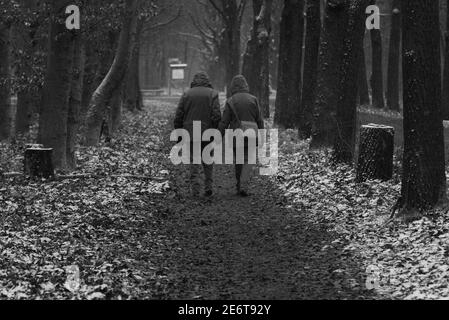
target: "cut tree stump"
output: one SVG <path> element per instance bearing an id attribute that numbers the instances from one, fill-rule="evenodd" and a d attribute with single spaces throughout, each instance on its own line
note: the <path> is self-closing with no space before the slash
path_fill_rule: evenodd
<path id="1" fill-rule="evenodd" d="M 53 149 L 43 148 L 39 145 L 35 145 L 25 150 L 24 161 L 24 175 L 28 177 L 35 178 L 43 178 L 48 179 L 54 177 L 54 169 L 52 159 L 52 153 Z"/>
<path id="2" fill-rule="evenodd" d="M 357 173 L 356 182 L 360 183 L 369 180 L 378 180 L 387 181 L 392 179 L 393 171 L 394 136 L 395 132 L 393 127 L 375 124 L 369 124 L 361 127 L 360 137 L 359 154 L 357 168 Z"/>

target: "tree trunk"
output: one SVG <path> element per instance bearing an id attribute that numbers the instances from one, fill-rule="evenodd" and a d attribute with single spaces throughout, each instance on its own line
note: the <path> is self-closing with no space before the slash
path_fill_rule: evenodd
<path id="1" fill-rule="evenodd" d="M 148 89 L 151 85 L 151 76 L 152 70 L 151 61 L 150 56 L 151 58 L 151 48 L 152 44 L 148 39 L 145 43 L 145 52 L 144 71 L 144 89 Z"/>
<path id="2" fill-rule="evenodd" d="M 109 130 L 110 128 L 109 137 L 111 137 L 112 138 L 119 128 L 121 124 L 122 114 L 122 101 L 119 89 L 113 96 L 110 102 L 110 121 Z"/>
<path id="3" fill-rule="evenodd" d="M 30 124 L 34 109 L 32 105 L 36 103 L 36 85 L 31 85 L 30 83 L 34 73 L 30 65 L 30 61 L 36 56 L 38 44 L 36 37 L 39 27 L 38 18 L 32 14 L 37 11 L 37 4 L 35 0 L 20 1 L 22 9 L 27 17 L 33 16 L 30 18 L 25 23 L 17 27 L 17 31 L 16 44 L 21 52 L 21 59 L 27 59 L 27 62 L 18 64 L 15 70 L 15 76 L 17 80 L 17 100 L 15 120 L 15 134 L 25 134 L 29 132 Z"/>
<path id="4" fill-rule="evenodd" d="M 360 139 L 359 157 L 357 165 L 357 174 L 356 181 L 359 183 L 369 180 L 378 180 L 387 181 L 392 178 L 393 170 L 394 137 L 394 128 L 373 124 L 362 126 L 361 130 Z"/>
<path id="5" fill-rule="evenodd" d="M 91 99 L 86 119 L 86 129 L 85 142 L 87 146 L 94 146 L 98 144 L 100 139 L 101 128 L 104 118 L 106 109 L 106 105 L 110 100 L 116 90 L 118 90 L 128 68 L 129 53 L 130 47 L 134 42 L 134 37 L 136 36 L 137 10 L 139 0 L 126 0 L 126 6 L 122 28 L 115 58 L 113 63 L 108 73 L 94 93 Z"/>
<path id="6" fill-rule="evenodd" d="M 66 151 L 67 133 L 68 106 L 72 73 L 72 67 L 74 47 L 74 34 L 65 27 L 65 7 L 70 4 L 70 1 L 66 0 L 52 5 L 52 20 L 50 25 L 49 46 L 49 51 L 47 65 L 47 71 L 45 76 L 39 124 L 39 135 L 38 142 L 48 148 L 53 148 L 53 162 L 56 169 L 65 169 L 67 165 Z"/>
<path id="7" fill-rule="evenodd" d="M 449 120 L 449 0 L 447 2 L 446 16 L 447 22 L 446 20 L 445 43 L 445 49 L 444 66 L 443 81 L 442 104 L 442 111 L 444 120 Z"/>
<path id="8" fill-rule="evenodd" d="M 73 171 L 76 167 L 76 160 L 75 153 L 77 142 L 77 137 L 80 121 L 80 113 L 82 100 L 83 86 L 85 61 L 86 59 L 85 52 L 85 48 L 82 37 L 78 36 L 75 41 L 75 43 L 72 78 L 71 88 L 69 100 L 69 106 L 67 126 L 67 149 L 66 153 L 67 161 L 67 167 Z"/>
<path id="9" fill-rule="evenodd" d="M 357 99 L 358 91 L 353 89 L 357 87 L 361 60 L 361 56 L 365 31 L 365 9 L 369 4 L 369 0 L 351 0 L 349 11 L 349 21 L 345 32 L 346 36 L 344 43 L 344 53 L 341 68 L 340 92 L 337 104 L 337 111 L 336 115 L 337 129 L 334 145 L 333 160 L 337 162 L 351 164 L 354 158 L 357 112 Z"/>
<path id="10" fill-rule="evenodd" d="M 10 66 L 9 52 L 10 48 L 10 28 L 0 22 L 0 141 L 6 139 L 10 137 L 11 127 L 11 113 L 10 90 L 10 74 L 9 70 Z"/>
<path id="11" fill-rule="evenodd" d="M 134 43 L 133 49 L 130 55 L 130 59 L 129 66 L 125 80 L 124 88 L 123 93 L 123 97 L 124 107 L 130 111 L 141 110 L 143 103 L 141 98 L 140 89 L 139 69 L 140 57 L 140 41 L 141 31 L 143 26 L 142 23 L 138 23 L 138 28 L 137 28 L 135 44 Z"/>
<path id="12" fill-rule="evenodd" d="M 224 25 L 224 41 L 226 50 L 225 61 L 226 83 L 228 89 L 234 76 L 240 74 L 241 36 L 241 15 L 240 8 L 236 0 L 221 0 L 224 15 L 223 19 Z M 230 94 L 229 90 L 227 90 L 228 98 Z"/>
<path id="13" fill-rule="evenodd" d="M 435 206 L 441 201 L 446 199 L 446 184 L 443 127 L 441 111 L 441 69 L 439 12 L 438 1 L 430 0 L 409 0 L 403 2 L 403 26 L 402 30 L 403 48 L 402 54 L 403 59 L 404 105 L 404 147 L 402 189 L 402 214 L 411 217 L 418 211 L 429 209 Z"/>
<path id="14" fill-rule="evenodd" d="M 100 50 L 96 50 L 90 53 L 89 50 L 93 45 L 87 42 L 86 50 L 86 54 L 88 58 L 86 67 L 90 67 L 93 73 L 84 81 L 83 88 L 83 94 L 82 107 L 83 123 L 85 123 L 86 114 L 87 114 L 92 96 L 95 91 L 102 82 L 108 73 L 114 60 L 119 36 L 119 32 L 115 30 L 112 30 L 108 32 L 106 45 Z M 89 71 L 87 68 L 86 73 Z"/>
<path id="15" fill-rule="evenodd" d="M 345 33 L 341 31 L 346 29 L 348 18 L 348 3 L 344 0 L 328 0 L 325 6 L 324 26 L 321 34 L 318 61 L 318 67 L 317 84 L 313 114 L 312 140 L 310 147 L 313 149 L 324 147 L 333 147 L 334 139 L 336 132 L 336 108 L 340 86 L 340 64 L 342 60 L 343 48 L 343 44 Z"/>
<path id="16" fill-rule="evenodd" d="M 33 99 L 30 90 L 25 89 L 18 92 L 17 95 L 16 117 L 15 120 L 15 134 L 25 134 L 29 132 L 30 125 L 32 114 L 32 105 Z"/>
<path id="17" fill-rule="evenodd" d="M 254 20 L 251 35 L 244 58 L 242 73 L 247 80 L 250 88 L 250 92 L 259 99 L 261 111 L 265 118 L 269 118 L 270 114 L 269 97 L 270 93 L 269 84 L 269 51 L 271 28 L 271 18 L 272 0 L 253 0 Z"/>
<path id="18" fill-rule="evenodd" d="M 316 88 L 317 77 L 318 57 L 321 26 L 321 22 L 320 1 L 312 0 L 307 0 L 306 9 L 306 22 L 305 41 L 304 64 L 303 82 L 301 108 L 298 122 L 299 130 L 299 136 L 304 139 L 311 137 L 312 123 L 312 115 L 313 105 Z"/>
<path id="19" fill-rule="evenodd" d="M 357 89 L 358 87 L 359 103 L 361 105 L 370 105 L 370 101 L 368 85 L 367 77 L 366 62 L 365 49 L 363 44 L 362 43 L 360 55 L 359 72 L 358 84 Z"/>
<path id="20" fill-rule="evenodd" d="M 381 31 L 378 29 L 371 29 L 370 32 L 371 39 L 372 57 L 372 72 L 370 82 L 371 82 L 372 98 L 373 107 L 381 109 L 385 107 L 384 101 L 383 80 L 383 75 L 382 40 Z M 371 3 L 375 5 L 376 1 L 373 1 Z"/>
<path id="21" fill-rule="evenodd" d="M 388 65 L 387 92 L 387 105 L 391 110 L 400 111 L 399 100 L 399 66 L 400 62 L 401 20 L 401 7 L 400 0 L 394 0 L 393 2 L 392 19 L 390 36 L 389 55 Z"/>
<path id="22" fill-rule="evenodd" d="M 278 74 L 278 84 L 276 100 L 275 123 L 284 128 L 292 128 L 296 127 L 296 119 L 300 111 L 302 63 L 302 55 L 303 33 L 304 24 L 303 17 L 304 4 L 302 0 L 284 0 L 284 5 L 280 28 L 280 36 Z"/>

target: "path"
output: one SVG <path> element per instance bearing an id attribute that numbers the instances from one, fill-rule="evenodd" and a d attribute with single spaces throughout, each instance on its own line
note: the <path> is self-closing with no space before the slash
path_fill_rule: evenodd
<path id="1" fill-rule="evenodd" d="M 192 199 L 186 196 L 187 167 L 173 166 L 167 159 L 172 145 L 168 140 L 176 103 L 149 101 L 143 113 L 125 113 L 123 126 L 111 145 L 80 149 L 79 162 L 81 170 L 103 174 L 104 178 L 77 179 L 64 181 L 30 181 L 18 179 L 5 182 L 0 191 L 0 200 L 3 206 L 0 211 L 0 298 L 55 299 L 322 299 L 368 298 L 364 283 L 366 275 L 363 267 L 357 264 L 351 252 L 343 249 L 346 245 L 339 236 L 329 231 L 333 227 L 314 223 L 310 213 L 294 210 L 280 189 L 281 182 L 274 177 L 257 177 L 253 196 L 244 200 L 235 195 L 233 167 L 227 166 L 215 166 L 215 196 L 211 199 Z M 79 267 L 80 273 L 80 289 L 72 293 L 65 287 L 67 266 Z M 171 183 L 112 177 L 125 174 L 165 177 L 168 169 Z M 9 167 L 21 166 L 19 161 Z"/>
<path id="2" fill-rule="evenodd" d="M 173 240 L 176 249 L 166 253 L 164 258 L 166 271 L 172 276 L 166 298 L 185 299 L 340 299 L 367 298 L 368 294 L 364 288 L 364 276 L 360 267 L 353 261 L 352 257 L 342 250 L 344 243 L 332 243 L 334 238 L 325 225 L 316 225 L 307 221 L 307 215 L 289 208 L 288 204 L 278 189 L 274 178 L 266 177 L 256 177 L 253 182 L 255 188 L 251 197 L 244 199 L 235 195 L 234 184 L 234 174 L 232 166 L 215 166 L 215 193 L 212 199 L 193 199 L 188 196 L 187 167 L 170 167 L 172 186 L 177 195 L 168 205 L 170 213 L 160 227 L 160 231 Z M 322 250 L 326 246 L 330 248 Z"/>

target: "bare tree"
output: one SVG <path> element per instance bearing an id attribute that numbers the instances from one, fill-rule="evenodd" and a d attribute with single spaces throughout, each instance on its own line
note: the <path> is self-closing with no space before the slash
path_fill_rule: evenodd
<path id="1" fill-rule="evenodd" d="M 250 88 L 250 92 L 259 99 L 261 111 L 265 118 L 269 118 L 270 114 L 269 95 L 270 95 L 269 80 L 269 60 L 270 50 L 269 50 L 271 31 L 271 20 L 272 0 L 253 0 L 253 12 L 254 16 L 251 34 L 244 57 L 242 72 L 248 82 Z"/>
<path id="2" fill-rule="evenodd" d="M 223 23 L 223 33 L 222 33 L 224 48 L 223 46 L 225 61 L 226 83 L 228 88 L 234 76 L 240 73 L 240 64 L 241 46 L 240 42 L 241 36 L 241 27 L 243 14 L 246 6 L 247 0 L 207 0 L 219 14 Z"/>
<path id="3" fill-rule="evenodd" d="M 153 32 L 158 31 L 162 28 L 176 21 L 181 15 L 181 9 L 177 10 L 177 14 L 174 15 L 169 12 L 175 9 L 175 7 L 169 4 L 163 6 L 158 10 L 154 10 L 150 3 L 144 3 L 140 9 L 142 13 L 139 17 L 137 24 L 135 37 L 129 55 L 129 63 L 124 81 L 123 90 L 123 96 L 118 100 L 114 97 L 111 108 L 112 116 L 111 114 L 112 122 L 111 129 L 115 132 L 114 128 L 117 128 L 120 122 L 121 104 L 122 100 L 125 108 L 131 111 L 142 110 L 143 108 L 143 98 L 141 92 L 139 73 L 140 67 L 141 46 L 143 37 L 148 36 Z M 158 22 L 156 18 L 168 16 L 164 21 Z"/>
<path id="4" fill-rule="evenodd" d="M 449 1 L 447 1 L 446 12 L 446 20 L 445 41 L 445 45 L 444 66 L 443 81 L 442 102 L 443 117 L 445 120 L 449 120 Z"/>
<path id="5" fill-rule="evenodd" d="M 341 67 L 341 84 L 337 107 L 336 119 L 337 123 L 337 131 L 335 136 L 333 157 L 333 161 L 352 164 L 354 157 L 356 129 L 357 107 L 357 90 L 354 90 L 357 86 L 359 75 L 359 66 L 362 62 L 361 57 L 363 50 L 363 42 L 365 31 L 365 9 L 369 4 L 369 0 L 351 0 L 349 8 L 349 21 L 345 32 L 344 51 Z"/>
<path id="6" fill-rule="evenodd" d="M 76 167 L 76 159 L 75 152 L 78 141 L 77 139 L 80 122 L 80 115 L 82 99 L 83 86 L 85 67 L 86 56 L 84 40 L 81 35 L 77 35 L 75 40 L 73 62 L 71 86 L 70 90 L 69 101 L 67 125 L 67 137 L 66 148 L 67 168 L 73 171 Z"/>
<path id="7" fill-rule="evenodd" d="M 196 38 L 200 40 L 203 47 L 200 52 L 202 59 L 207 63 L 206 70 L 216 86 L 223 89 L 226 84 L 226 69 L 227 53 L 228 51 L 224 42 L 224 32 L 223 23 L 220 14 L 206 2 L 196 1 L 201 5 L 200 9 L 195 7 L 196 11 L 189 14 L 193 25 L 199 34 L 189 34 L 188 37 Z"/>
<path id="8" fill-rule="evenodd" d="M 348 2 L 345 0 L 328 0 L 325 6 L 324 23 L 321 35 L 320 42 L 317 83 L 313 115 L 312 139 L 310 147 L 312 148 L 329 147 L 333 146 L 336 130 L 336 107 L 338 99 L 340 79 L 340 64 L 342 60 L 343 48 L 342 44 L 344 41 L 345 33 L 341 31 L 346 29 L 348 18 Z"/>
<path id="9" fill-rule="evenodd" d="M 20 2 L 21 5 L 20 9 L 23 10 L 25 18 L 21 25 L 16 28 L 17 32 L 17 37 L 16 41 L 23 61 L 16 66 L 15 77 L 18 81 L 16 114 L 15 119 L 15 134 L 23 134 L 29 131 L 30 124 L 33 108 L 33 103 L 35 99 L 37 89 L 35 84 L 31 85 L 34 72 L 32 63 L 33 64 L 38 46 L 38 41 L 35 40 L 39 25 L 39 15 L 35 14 L 37 4 L 35 0 L 29 1 L 24 0 Z"/>
<path id="10" fill-rule="evenodd" d="M 276 98 L 275 123 L 285 128 L 293 128 L 297 126 L 297 117 L 300 112 L 302 64 L 302 54 L 304 22 L 303 18 L 304 4 L 303 0 L 284 0 L 284 4 L 281 21 L 280 32 L 280 36 L 278 74 L 278 86 Z"/>
<path id="11" fill-rule="evenodd" d="M 65 8 L 70 4 L 69 0 L 52 2 L 51 11 L 51 18 L 49 38 L 49 50 L 47 66 L 47 71 L 45 76 L 41 108 L 40 107 L 39 130 L 38 141 L 46 147 L 53 148 L 53 160 L 55 168 L 66 169 L 67 165 L 67 160 L 66 156 L 67 148 L 67 124 L 69 105 L 69 100 L 71 81 L 71 76 L 74 48 L 74 32 L 68 30 L 65 25 Z"/>
<path id="12" fill-rule="evenodd" d="M 439 12 L 438 1 L 430 0 L 409 0 L 403 2 L 403 26 L 402 30 L 403 48 L 402 52 L 403 66 L 404 100 L 404 146 L 402 188 L 402 195 L 397 206 L 401 208 L 400 215 L 404 215 L 408 219 L 412 219 L 423 210 L 431 209 L 440 203 L 446 200 L 446 186 L 444 140 L 441 107 L 441 66 Z"/>
<path id="13" fill-rule="evenodd" d="M 123 103 L 125 108 L 131 111 L 142 110 L 143 106 L 143 102 L 140 87 L 139 71 L 140 55 L 140 38 L 142 34 L 143 25 L 143 21 L 139 21 L 137 25 L 136 34 L 136 40 L 130 55 L 128 69 L 125 78 L 124 86 L 123 91 Z M 115 111 L 119 111 L 116 106 Z"/>
<path id="14" fill-rule="evenodd" d="M 10 30 L 10 25 L 0 20 L 0 140 L 9 138 L 11 129 L 11 114 L 10 91 L 10 70 L 9 72 L 10 64 L 9 52 Z"/>
<path id="15" fill-rule="evenodd" d="M 359 103 L 361 105 L 370 105 L 370 99 L 368 85 L 367 77 L 366 60 L 365 50 L 364 45 L 361 48 L 359 68 L 359 75 L 358 84 L 357 89 L 358 87 Z"/>
<path id="16" fill-rule="evenodd" d="M 400 53 L 401 31 L 401 0 L 393 0 L 392 20 L 391 27 L 390 37 L 389 54 L 388 64 L 387 91 L 387 105 L 391 110 L 400 111 L 399 100 L 399 75 Z"/>
<path id="17" fill-rule="evenodd" d="M 137 12 L 139 4 L 139 0 L 126 0 L 124 17 L 118 45 L 114 61 L 108 73 L 92 96 L 89 107 L 86 119 L 86 128 L 85 141 L 86 145 L 91 146 L 98 144 L 100 138 L 101 128 L 104 118 L 106 105 L 111 99 L 114 93 L 119 90 L 126 73 L 128 67 L 130 48 L 135 42 L 138 15 Z"/>
<path id="18" fill-rule="evenodd" d="M 312 122 L 312 115 L 313 105 L 316 87 L 320 35 L 321 27 L 321 20 L 320 1 L 312 0 L 307 0 L 306 7 L 306 23 L 304 51 L 304 68 L 301 107 L 298 123 L 299 129 L 299 133 L 302 138 L 309 138 L 311 134 Z"/>
<path id="19" fill-rule="evenodd" d="M 370 80 L 371 84 L 372 96 L 372 103 L 375 108 L 385 108 L 384 96 L 383 75 L 383 69 L 382 38 L 381 31 L 375 28 L 370 30 L 371 41 L 372 57 L 372 72 Z M 372 0 L 370 4 L 376 4 L 376 0 Z"/>

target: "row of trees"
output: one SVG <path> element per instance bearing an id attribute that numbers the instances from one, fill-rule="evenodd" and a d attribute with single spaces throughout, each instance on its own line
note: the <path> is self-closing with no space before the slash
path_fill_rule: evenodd
<path id="1" fill-rule="evenodd" d="M 79 134 L 82 133 L 81 142 L 88 146 L 96 145 L 99 141 L 102 133 L 110 137 L 117 129 L 121 120 L 122 106 L 130 110 L 140 110 L 143 104 L 138 76 L 140 59 L 140 42 L 150 32 L 164 26 L 179 17 L 179 9 L 175 4 L 168 1 L 159 7 L 156 2 L 136 0 L 106 1 L 65 0 L 44 2 L 24 0 L 20 1 L 2 1 L 1 6 L 4 11 L 0 25 L 0 140 L 8 139 L 12 134 L 25 134 L 29 132 L 33 114 L 38 113 L 38 143 L 53 149 L 54 164 L 57 169 L 75 169 L 75 147 L 79 141 Z M 65 9 L 70 5 L 77 5 L 81 10 L 81 29 L 68 29 L 65 22 L 69 17 Z M 11 96 L 14 92 L 18 96 L 15 109 L 11 103 Z"/>
<path id="2" fill-rule="evenodd" d="M 281 26 L 281 37 L 279 59 L 279 78 L 275 120 L 279 126 L 290 128 L 298 127 L 303 138 L 311 137 L 311 148 L 332 147 L 334 162 L 353 164 L 354 157 L 358 103 L 368 102 L 364 45 L 366 13 L 366 8 L 377 2 L 369 0 L 328 0 L 324 5 L 322 19 L 320 13 L 320 1 L 306 0 L 305 38 L 303 34 L 303 22 L 304 0 L 285 0 Z M 399 110 L 400 63 L 402 59 L 404 118 L 404 147 L 402 181 L 402 195 L 398 203 L 405 213 L 431 208 L 440 202 L 446 200 L 446 186 L 443 123 L 443 109 L 449 109 L 446 100 L 442 100 L 441 32 L 439 22 L 439 2 L 431 0 L 390 1 L 392 19 L 391 24 L 387 101 L 391 109 Z M 373 28 L 370 32 L 372 55 L 371 89 L 372 105 L 377 108 L 384 108 L 384 97 L 382 63 L 382 44 L 380 30 Z M 444 70 L 449 69 L 449 63 L 445 63 Z M 304 54 L 301 54 L 304 40 Z M 402 45 L 402 56 L 399 51 Z M 443 91 L 449 91 L 445 86 Z"/>
<path id="3" fill-rule="evenodd" d="M 197 1 L 197 7 L 193 6 L 190 14 L 193 24 L 196 28 L 206 50 L 203 56 L 210 66 L 210 73 L 214 75 L 222 71 L 225 75 L 224 85 L 228 87 L 234 75 L 243 74 L 247 79 L 252 93 L 258 97 L 265 117 L 270 117 L 270 106 L 269 102 L 270 92 L 270 85 L 273 81 L 273 67 L 277 49 L 275 39 L 273 35 L 274 31 L 278 26 L 272 24 L 276 19 L 276 11 L 282 6 L 282 2 L 278 0 L 209 0 L 205 2 Z M 244 31 L 249 27 L 248 35 Z"/>
<path id="4" fill-rule="evenodd" d="M 252 93 L 259 97 L 264 117 L 270 117 L 270 84 L 277 83 L 275 122 L 284 128 L 298 128 L 303 139 L 311 137 L 311 148 L 332 147 L 336 162 L 352 163 L 355 148 L 357 104 L 371 104 L 379 108 L 384 106 L 384 84 L 382 33 L 375 29 L 369 31 L 371 54 L 366 55 L 366 8 L 373 4 L 388 4 L 390 19 L 386 101 L 389 108 L 398 110 L 400 88 L 403 84 L 404 122 L 403 207 L 421 209 L 431 207 L 445 197 L 444 150 L 442 119 L 442 99 L 447 110 L 446 97 L 442 97 L 442 51 L 449 58 L 448 46 L 441 50 L 442 37 L 439 22 L 439 2 L 432 0 L 385 1 L 359 0 L 208 0 L 195 2 L 202 14 L 194 14 L 190 5 L 186 12 L 198 34 L 188 35 L 201 40 L 204 46 L 202 55 L 210 66 L 217 66 L 226 73 L 224 83 L 228 85 L 235 74 L 243 73 L 248 80 Z M 102 130 L 111 135 L 120 123 L 122 105 L 131 110 L 141 109 L 142 103 L 138 75 L 142 40 L 151 32 L 179 18 L 178 2 L 130 0 L 106 1 L 66 0 L 45 2 L 20 0 L 0 1 L 4 11 L 0 23 L 0 139 L 8 139 L 14 126 L 16 133 L 28 133 L 30 126 L 30 115 L 37 112 L 39 116 L 38 142 L 54 149 L 54 164 L 59 169 L 72 169 L 75 165 L 74 154 L 78 133 L 82 132 L 82 142 L 89 146 L 98 144 Z M 71 3 L 83 8 L 81 30 L 68 30 L 64 24 L 67 17 L 65 9 Z M 14 92 L 17 96 L 16 116 L 12 117 L 10 98 Z M 371 79 L 367 80 L 366 60 L 371 60 Z M 444 67 L 446 87 L 449 72 L 449 62 Z M 404 79 L 399 79 L 401 68 Z M 371 99 L 367 92 L 371 86 Z"/>
<path id="5" fill-rule="evenodd" d="M 301 138 L 311 138 L 311 148 L 332 147 L 334 162 L 353 164 L 354 159 L 356 135 L 357 105 L 369 105 L 378 109 L 386 108 L 399 112 L 402 99 L 404 106 L 404 134 L 405 138 L 401 206 L 408 212 L 430 208 L 445 198 L 445 174 L 444 145 L 442 120 L 443 108 L 449 110 L 445 98 L 441 99 L 442 79 L 441 74 L 442 68 L 449 76 L 449 63 L 442 65 L 443 39 L 440 27 L 440 5 L 439 1 L 361 0 L 285 0 L 274 5 L 282 8 L 279 26 L 279 40 L 273 54 L 274 40 L 273 23 L 276 19 L 273 9 L 273 1 L 252 0 L 252 26 L 244 54 L 239 54 L 242 40 L 240 31 L 245 1 L 210 0 L 203 5 L 217 14 L 207 16 L 213 18 L 201 23 L 193 19 L 205 43 L 211 48 L 208 52 L 211 56 L 225 61 L 226 82 L 240 70 L 237 66 L 242 62 L 241 71 L 248 79 L 252 93 L 259 97 L 265 118 L 269 116 L 269 84 L 273 82 L 274 73 L 269 71 L 273 56 L 278 57 L 277 88 L 274 121 L 282 128 L 298 128 Z M 366 8 L 377 4 L 381 9 L 381 28 L 366 29 Z M 447 45 L 445 51 L 449 62 L 449 50 Z M 449 92 L 445 83 L 444 92 Z M 446 0 L 444 9 L 448 12 Z"/>

